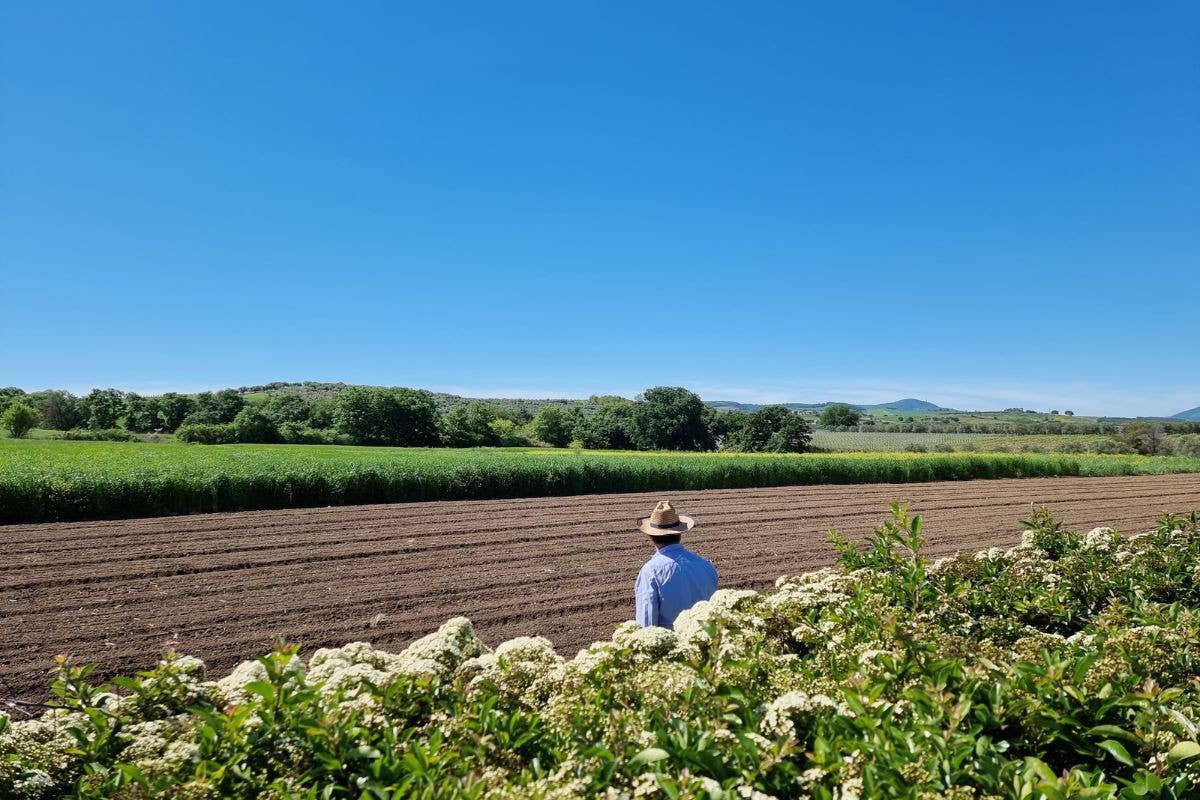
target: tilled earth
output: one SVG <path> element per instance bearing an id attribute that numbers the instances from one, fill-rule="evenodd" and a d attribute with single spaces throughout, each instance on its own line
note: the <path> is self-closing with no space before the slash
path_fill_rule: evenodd
<path id="1" fill-rule="evenodd" d="M 282 639 L 312 649 L 361 639 L 396 650 L 455 615 L 467 615 L 491 645 L 518 635 L 545 635 L 566 655 L 611 632 L 613 624 L 632 617 L 634 576 L 652 550 L 632 523 L 665 495 L 654 493 L 485 501 L 440 502 L 215 514 L 163 518 L 0 527 L 0 697 L 39 698 L 45 694 L 46 671 L 60 652 L 82 661 L 98 661 L 105 676 L 148 668 L 165 648 L 202 657 L 217 676 L 240 660 L 260 654 Z M 885 518 L 889 501 L 904 500 L 925 517 L 930 556 L 1015 543 L 1022 520 L 1034 505 L 1045 505 L 1078 530 L 1106 524 L 1127 532 L 1149 529 L 1159 512 L 1200 510 L 1200 474 L 1106 478 L 1065 478 L 697 491 L 670 495 L 678 508 L 697 517 L 698 526 L 684 541 L 718 566 L 723 587 L 768 588 L 776 577 L 830 565 L 835 558 L 824 536 L 831 527 L 862 537 Z"/>

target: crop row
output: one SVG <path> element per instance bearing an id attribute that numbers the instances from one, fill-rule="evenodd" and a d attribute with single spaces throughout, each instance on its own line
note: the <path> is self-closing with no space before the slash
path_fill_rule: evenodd
<path id="1" fill-rule="evenodd" d="M 1137 474 L 1200 471 L 1200 459 L 1102 456 L 947 453 L 781 455 L 583 452 L 541 449 L 423 449 L 264 445 L 195 446 L 164 444 L 0 440 L 0 523 L 92 519 L 279 508 L 433 500 L 482 499 L 644 491 L 758 487 L 836 483 L 912 482 L 987 478 Z"/>

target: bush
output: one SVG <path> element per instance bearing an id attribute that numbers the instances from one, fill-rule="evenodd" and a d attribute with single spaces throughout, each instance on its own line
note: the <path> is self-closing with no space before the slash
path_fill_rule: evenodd
<path id="1" fill-rule="evenodd" d="M 1086 447 L 1083 443 L 1076 441 L 1069 441 L 1058 444 L 1057 451 L 1063 453 L 1082 453 L 1086 451 Z"/>
<path id="2" fill-rule="evenodd" d="M 212 445 L 217 444 L 229 444 L 238 442 L 237 432 L 232 424 L 212 424 L 195 423 L 182 425 L 176 432 L 176 436 L 179 441 L 187 443 Z"/>
<path id="3" fill-rule="evenodd" d="M 285 422 L 280 427 L 280 435 L 283 441 L 290 444 L 351 444 L 350 439 L 334 430 L 312 428 L 297 422 Z"/>
<path id="4" fill-rule="evenodd" d="M 555 447 L 566 447 L 572 439 L 572 432 L 576 421 L 574 417 L 556 405 L 544 405 L 539 409 L 532 422 L 532 433 L 539 440 Z"/>
<path id="5" fill-rule="evenodd" d="M 1195 457 L 1200 457 L 1200 434 L 1179 435 L 1170 442 L 1170 447 L 1171 453 L 1178 456 Z"/>
<path id="6" fill-rule="evenodd" d="M 14 399 L 0 415 L 0 424 L 15 438 L 23 438 L 40 420 L 40 414 L 28 404 Z"/>
<path id="7" fill-rule="evenodd" d="M 1163 516 L 1154 530 L 1127 540 L 1106 527 L 1076 534 L 1042 510 L 1033 515 L 1019 545 L 929 561 L 924 555 L 922 521 L 897 504 L 863 549 L 834 533 L 839 567 L 779 578 L 772 593 L 725 589 L 679 615 L 673 630 L 621 623 L 610 637 L 566 660 L 542 637 L 520 637 L 488 649 L 466 618 L 454 618 L 397 654 L 360 642 L 315 651 L 306 662 L 287 646 L 215 679 L 197 659 L 170 653 L 149 670 L 122 682 L 124 698 L 93 682 L 92 667 L 62 659 L 53 674 L 51 707 L 38 719 L 0 719 L 0 796 L 23 798 L 339 798 L 374 797 L 532 798 L 655 797 L 734 800 L 743 798 L 1080 800 L 1181 799 L 1200 796 L 1200 670 L 1196 656 L 1200 616 L 1200 517 Z"/>
<path id="8" fill-rule="evenodd" d="M 80 441 L 106 441 L 121 442 L 142 441 L 133 432 L 120 428 L 111 428 L 98 430 L 84 429 L 75 429 L 62 432 L 58 438 L 65 440 Z"/>
<path id="9" fill-rule="evenodd" d="M 925 445 L 917 442 L 908 442 L 902 447 L 905 452 L 923 453 L 928 451 Z"/>
<path id="10" fill-rule="evenodd" d="M 933 445 L 931 449 L 936 452 L 954 452 L 954 447 L 950 443 L 944 442 L 938 442 Z"/>
<path id="11" fill-rule="evenodd" d="M 1092 452 L 1098 454 L 1130 454 L 1135 452 L 1134 448 L 1114 439 L 1101 439 L 1091 443 L 1089 447 Z"/>
<path id="12" fill-rule="evenodd" d="M 277 426 L 273 418 L 267 414 L 265 410 L 253 406 L 245 408 L 239 412 L 232 423 L 232 428 L 238 442 L 247 443 L 276 443 L 282 440 Z"/>

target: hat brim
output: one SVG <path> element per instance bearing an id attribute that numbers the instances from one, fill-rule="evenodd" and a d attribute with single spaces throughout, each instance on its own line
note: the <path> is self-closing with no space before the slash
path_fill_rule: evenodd
<path id="1" fill-rule="evenodd" d="M 695 524 L 695 520 L 691 515 L 678 514 L 679 522 L 673 526 L 667 527 L 652 527 L 649 516 L 638 518 L 637 523 L 637 529 L 650 536 L 656 536 L 671 535 L 685 532 L 692 529 Z"/>

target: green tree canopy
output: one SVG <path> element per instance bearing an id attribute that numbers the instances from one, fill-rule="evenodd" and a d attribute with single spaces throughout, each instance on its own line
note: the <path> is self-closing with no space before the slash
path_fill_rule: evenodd
<path id="1" fill-rule="evenodd" d="M 87 427 L 94 429 L 107 429 L 117 427 L 117 423 L 124 411 L 124 402 L 122 393 L 115 389 L 93 389 L 83 401 L 87 410 Z"/>
<path id="2" fill-rule="evenodd" d="M 164 429 L 169 432 L 173 432 L 178 429 L 188 415 L 195 408 L 195 401 L 189 396 L 173 392 L 162 394 L 158 399 Z"/>
<path id="3" fill-rule="evenodd" d="M 823 428 L 832 428 L 840 426 L 856 426 L 861 418 L 861 413 L 846 403 L 834 403 L 825 407 L 820 414 L 819 423 Z"/>
<path id="4" fill-rule="evenodd" d="M 368 387 L 351 387 L 338 396 L 333 416 L 335 428 L 358 444 L 400 446 L 435 446 L 438 442 L 436 401 L 430 393 L 406 388 L 387 389 Z"/>
<path id="5" fill-rule="evenodd" d="M 646 391 L 640 401 L 635 404 L 632 419 L 632 437 L 634 445 L 640 449 L 703 451 L 712 449 L 714 445 L 712 436 L 705 422 L 704 404 L 697 395 L 681 387 L 656 387 Z"/>
<path id="6" fill-rule="evenodd" d="M 555 447 L 565 447 L 571 442 L 573 434 L 573 428 L 575 421 L 572 416 L 558 406 L 552 405 L 544 405 L 539 409 L 532 422 L 533 433 L 536 438 Z"/>
<path id="7" fill-rule="evenodd" d="M 0 424 L 15 438 L 22 438 L 40 422 L 40 414 L 27 403 L 21 400 L 11 400 L 8 405 L 0 416 Z"/>
<path id="8" fill-rule="evenodd" d="M 261 407 L 249 406 L 239 412 L 231 424 L 238 441 L 244 443 L 275 443 L 281 441 L 280 431 L 274 419 Z"/>

